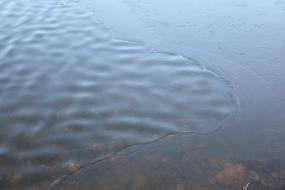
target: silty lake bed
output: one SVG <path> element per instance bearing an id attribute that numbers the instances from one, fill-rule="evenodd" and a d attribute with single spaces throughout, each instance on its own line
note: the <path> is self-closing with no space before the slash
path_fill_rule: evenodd
<path id="1" fill-rule="evenodd" d="M 224 190 L 285 190 L 285 184 L 285 60 L 285 23 L 282 19 L 285 15 L 285 0 L 265 1 L 220 0 L 216 1 L 203 0 L 198 2 L 182 0 L 177 1 L 125 0 L 64 0 L 59 1 L 51 0 L 2 0 L 0 7 L 0 189 L 19 190 L 116 189 Z"/>

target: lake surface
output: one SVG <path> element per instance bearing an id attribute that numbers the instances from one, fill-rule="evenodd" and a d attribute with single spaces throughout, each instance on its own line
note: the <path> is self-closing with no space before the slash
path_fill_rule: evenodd
<path id="1" fill-rule="evenodd" d="M 281 0 L 252 2 L 237 0 L 232 1 L 220 0 L 213 2 L 206 0 L 198 2 L 182 0 L 176 1 L 126 0 L 122 1 L 112 0 L 104 1 L 92 0 L 37 0 L 2 0 L 0 4 L 0 167 L 0 189 L 37 189 L 158 189 L 193 190 L 248 189 L 267 189 L 285 190 L 285 77 L 285 22 L 281 21 L 285 14 L 285 2 Z"/>

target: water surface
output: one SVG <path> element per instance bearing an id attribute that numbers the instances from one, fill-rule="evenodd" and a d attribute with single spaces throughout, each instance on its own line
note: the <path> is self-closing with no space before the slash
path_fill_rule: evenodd
<path id="1" fill-rule="evenodd" d="M 257 46 L 260 40 L 241 39 L 252 45 L 245 49 L 250 56 L 246 56 L 242 53 L 232 53 L 227 51 L 241 51 L 231 43 L 226 44 L 223 51 L 221 43 L 212 43 L 212 39 L 224 41 L 234 38 L 232 30 L 240 34 L 245 34 L 236 24 L 242 22 L 236 21 L 229 25 L 228 12 L 221 9 L 212 10 L 206 2 L 194 5 L 201 8 L 199 15 L 206 10 L 211 11 L 200 26 L 199 19 L 195 20 L 195 12 L 186 13 L 190 5 L 183 1 L 176 4 L 170 2 L 126 1 L 64 1 L 42 0 L 38 1 L 22 0 L 16 2 L 3 0 L 0 4 L 0 101 L 0 189 L 44 189 L 48 187 L 57 189 L 131 189 L 202 189 L 241 188 L 249 183 L 269 189 L 283 189 L 285 139 L 283 125 L 284 101 L 280 77 L 283 72 L 281 51 L 284 46 L 282 37 L 268 44 L 264 51 L 273 57 L 271 76 L 260 72 L 267 69 L 270 59 L 263 59 L 263 51 L 256 53 L 251 48 Z M 267 31 L 260 29 L 262 35 L 282 34 L 281 30 Z M 205 30 L 204 25 L 212 19 L 220 21 Z M 169 8 L 174 6 L 183 12 L 184 16 L 178 16 L 177 12 Z M 244 4 L 238 2 L 234 7 L 243 8 Z M 282 1 L 273 8 L 282 8 Z M 239 173 L 240 179 L 231 179 Z M 250 22 L 254 17 L 244 17 Z M 157 9 L 161 4 L 165 9 Z M 271 48 L 275 48 L 275 53 L 271 53 Z M 262 59 L 262 65 L 258 64 L 258 60 Z M 197 34 L 203 37 L 197 39 Z"/>

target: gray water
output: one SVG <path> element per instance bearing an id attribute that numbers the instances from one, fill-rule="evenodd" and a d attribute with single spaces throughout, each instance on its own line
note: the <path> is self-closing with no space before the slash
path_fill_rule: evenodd
<path id="1" fill-rule="evenodd" d="M 79 0 L 61 1 L 47 0 L 33 1 L 27 0 L 11 1 L 5 0 L 0 3 L 0 124 L 0 189 L 44 189 L 49 188 L 80 189 L 202 189 L 241 188 L 249 183 L 262 185 L 268 189 L 283 189 L 285 138 L 283 123 L 284 107 L 283 75 L 284 71 L 283 53 L 285 49 L 284 31 L 277 29 L 270 31 L 259 29 L 260 34 L 270 36 L 271 42 L 260 52 L 251 50 L 256 45 L 260 46 L 267 38 L 252 40 L 230 35 L 234 33 L 242 36 L 244 31 L 239 28 L 242 23 L 242 19 L 234 22 L 232 17 L 243 15 L 236 13 L 231 15 L 224 9 L 212 9 L 206 2 L 196 5 L 198 16 L 192 11 L 191 3 L 183 1 L 175 4 L 169 1 L 164 2 L 138 1 L 100 1 Z M 274 2 L 274 6 L 284 12 L 283 2 Z M 280 29 L 285 28 L 284 23 L 270 23 Z M 212 19 L 220 21 L 207 26 L 207 30 L 203 27 Z M 205 18 L 198 15 L 206 11 L 210 11 Z M 238 40 L 238 46 L 233 45 L 237 42 L 224 43 L 228 40 Z M 242 179 L 231 179 L 238 172 Z M 247 7 L 247 4 L 238 3 L 237 7 Z M 267 52 L 271 57 L 263 59 Z M 250 21 L 252 17 L 244 17 Z"/>

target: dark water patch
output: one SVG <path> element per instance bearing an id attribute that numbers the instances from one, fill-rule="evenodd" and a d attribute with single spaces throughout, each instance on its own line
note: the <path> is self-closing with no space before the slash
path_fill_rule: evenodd
<path id="1" fill-rule="evenodd" d="M 104 190 L 115 189 L 175 189 L 179 190 L 183 189 L 204 190 L 212 189 L 216 190 L 225 189 L 239 190 L 244 189 L 260 190 L 264 189 L 277 190 L 281 190 L 284 188 L 285 170 L 284 159 L 255 159 L 253 158 L 243 159 L 240 153 L 230 149 L 227 145 L 222 143 L 223 140 L 212 138 L 204 138 L 187 135 L 183 136 L 179 135 L 177 136 L 169 136 L 163 139 L 159 142 L 140 146 L 135 146 L 115 154 L 94 161 L 73 174 L 60 179 L 50 186 L 50 190 L 81 189 L 87 190 L 97 188 Z"/>

